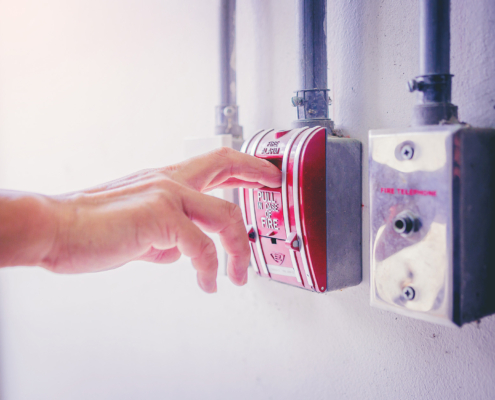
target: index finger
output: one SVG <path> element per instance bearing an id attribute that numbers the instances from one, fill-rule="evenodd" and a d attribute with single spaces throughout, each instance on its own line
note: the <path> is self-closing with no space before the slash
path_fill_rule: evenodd
<path id="1" fill-rule="evenodd" d="M 188 160 L 170 168 L 171 174 L 173 179 L 185 185 L 201 192 L 211 190 L 222 185 L 229 180 L 229 184 L 235 182 L 238 188 L 244 184 L 259 187 L 265 186 L 275 188 L 281 186 L 282 177 L 279 169 L 268 161 L 243 153 L 237 151 L 227 147 L 225 147 Z"/>
<path id="2" fill-rule="evenodd" d="M 227 270 L 230 278 L 232 282 L 238 285 L 244 285 L 247 281 L 247 270 L 251 254 L 246 230 L 240 209 L 237 205 L 215 197 L 199 193 L 192 190 L 182 196 L 183 207 L 184 211 L 194 223 L 207 232 L 218 233 L 223 246 L 226 252 L 229 256 Z"/>

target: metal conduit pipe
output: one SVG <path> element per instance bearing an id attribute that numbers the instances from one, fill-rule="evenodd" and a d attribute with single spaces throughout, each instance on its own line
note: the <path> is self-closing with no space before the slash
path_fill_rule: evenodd
<path id="1" fill-rule="evenodd" d="M 297 0 L 298 63 L 299 69 L 299 88 L 292 100 L 293 106 L 297 108 L 297 120 L 293 123 L 294 127 L 313 126 L 324 126 L 333 130 L 333 122 L 329 117 L 328 107 L 331 101 L 328 94 L 327 81 L 327 57 L 326 34 L 326 0 Z"/>
<path id="2" fill-rule="evenodd" d="M 420 67 L 420 75 L 439 74 L 450 74 L 450 0 L 442 0 L 428 1 L 422 0 L 420 3 Z"/>
<path id="3" fill-rule="evenodd" d="M 413 125 L 433 125 L 445 121 L 457 121 L 457 107 L 451 103 L 451 90 L 452 76 L 450 72 L 450 0 L 420 0 L 420 75 L 408 83 L 410 92 L 419 91 L 419 101 L 413 112 Z"/>
<path id="4" fill-rule="evenodd" d="M 231 134 L 235 138 L 242 139 L 242 128 L 238 122 L 238 107 L 236 103 L 236 57 L 235 34 L 236 0 L 220 0 L 220 105 L 216 107 L 216 134 Z"/>
<path id="5" fill-rule="evenodd" d="M 299 0 L 297 6 L 297 18 L 298 36 L 299 40 L 298 44 L 299 72 L 299 89 L 327 88 L 327 59 L 326 36 L 325 22 L 326 22 L 326 0 Z"/>

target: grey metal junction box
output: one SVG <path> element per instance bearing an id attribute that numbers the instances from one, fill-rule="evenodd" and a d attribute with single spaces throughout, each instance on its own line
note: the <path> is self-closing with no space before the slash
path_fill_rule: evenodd
<path id="1" fill-rule="evenodd" d="M 476 129 L 462 124 L 419 126 L 402 130 L 370 130 L 369 146 L 370 216 L 371 244 L 371 305 L 431 322 L 459 326 L 495 312 L 495 129 Z"/>

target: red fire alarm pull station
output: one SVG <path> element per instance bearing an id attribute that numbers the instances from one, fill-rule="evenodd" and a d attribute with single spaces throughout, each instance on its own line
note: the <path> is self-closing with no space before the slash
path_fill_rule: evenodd
<path id="1" fill-rule="evenodd" d="M 339 225 L 335 218 L 327 218 L 327 193 L 329 180 L 326 172 L 327 142 L 327 131 L 322 127 L 295 129 L 288 131 L 264 130 L 255 135 L 243 145 L 241 151 L 269 161 L 281 169 L 283 178 L 281 188 L 240 189 L 240 203 L 248 233 L 253 257 L 252 263 L 255 270 L 261 276 L 277 281 L 317 292 L 323 292 L 357 284 L 361 281 L 361 212 L 360 143 L 351 139 L 333 139 L 344 142 L 351 141 L 354 146 L 359 143 L 358 175 L 357 192 L 359 199 L 354 199 L 354 206 L 358 208 L 358 213 L 349 213 L 351 219 L 355 218 L 354 241 L 354 251 L 350 252 L 352 260 L 338 255 L 339 251 L 335 251 L 336 243 L 331 244 L 332 249 L 328 250 L 328 242 L 332 235 L 328 235 L 327 231 L 332 225 Z M 340 186 L 350 184 L 343 181 Z"/>

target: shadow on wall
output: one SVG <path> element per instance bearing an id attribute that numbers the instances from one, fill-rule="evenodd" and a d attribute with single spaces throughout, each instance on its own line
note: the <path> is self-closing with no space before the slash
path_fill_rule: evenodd
<path id="1" fill-rule="evenodd" d="M 256 47 L 255 58 L 255 64 L 257 67 L 254 72 L 253 83 L 256 95 L 264 100 L 256 103 L 255 121 L 251 122 L 256 128 L 272 126 L 273 120 L 273 105 L 274 101 L 273 94 L 273 69 L 272 71 L 274 47 L 273 45 L 272 8 L 272 0 L 254 0 L 251 4 L 255 18 L 256 24 L 254 31 L 254 39 Z"/>
<path id="2" fill-rule="evenodd" d="M 363 156 L 366 161 L 367 148 L 364 134 L 367 130 L 370 122 L 369 116 L 373 114 L 374 104 L 366 104 L 367 98 L 366 93 L 374 91 L 376 70 L 367 71 L 368 56 L 377 56 L 366 51 L 364 46 L 366 35 L 372 34 L 366 31 L 365 20 L 370 8 L 376 9 L 376 1 L 368 2 L 363 1 L 349 2 L 344 2 L 337 0 L 329 0 L 327 4 L 327 37 L 329 72 L 328 82 L 331 90 L 330 95 L 333 100 L 333 104 L 330 111 L 337 128 L 345 135 L 363 141 Z M 368 226 L 365 212 L 363 216 L 363 281 L 366 285 L 369 279 L 368 256 Z M 363 189 L 363 204 L 367 205 L 366 179 Z M 367 175 L 367 162 L 363 162 L 363 176 Z M 376 25 L 371 24 L 370 28 L 377 30 Z"/>
<path id="3" fill-rule="evenodd" d="M 329 73 L 329 85 L 333 102 L 331 113 L 337 127 L 347 136 L 356 137 L 356 127 L 364 127 L 366 121 L 365 108 L 364 86 L 366 86 L 364 66 L 365 52 L 363 47 L 364 39 L 364 27 L 363 22 L 365 9 L 363 1 L 353 2 L 345 2 L 330 0 L 327 5 L 327 38 Z"/>
<path id="4" fill-rule="evenodd" d="M 459 106 L 459 115 L 461 120 L 480 127 L 495 127 L 495 71 L 493 67 L 495 63 L 495 2 L 491 0 L 483 0 L 476 4 L 462 0 L 452 0 L 451 5 L 451 70 L 454 75 L 453 82 L 453 103 Z"/>

